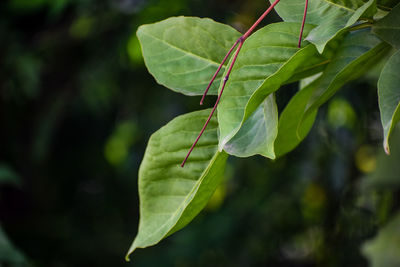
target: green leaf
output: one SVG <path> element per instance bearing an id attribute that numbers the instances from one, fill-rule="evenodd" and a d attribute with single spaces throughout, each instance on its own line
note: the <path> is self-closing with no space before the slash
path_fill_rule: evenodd
<path id="1" fill-rule="evenodd" d="M 213 74 L 217 69 L 225 55 L 241 34 L 228 25 L 221 24 L 209 19 L 204 19 L 192 17 L 173 17 L 160 22 L 139 27 L 137 34 L 142 47 L 142 51 L 145 63 L 149 71 L 155 78 L 157 82 L 175 91 L 188 95 L 201 95 L 206 88 Z M 216 94 L 218 85 L 224 70 L 224 66 L 211 89 L 209 94 Z"/>
<path id="2" fill-rule="evenodd" d="M 366 30 L 363 31 L 351 32 L 346 37 L 332 60 L 325 70 L 321 78 L 320 83 L 314 93 L 309 110 L 315 107 L 318 107 L 327 101 L 331 96 L 335 94 L 338 89 L 346 83 L 359 77 L 371 68 L 389 49 L 388 45 L 380 41 L 377 37 Z"/>
<path id="3" fill-rule="evenodd" d="M 242 126 L 238 132 L 224 147 L 225 151 L 232 155 L 240 157 L 248 157 L 257 154 L 274 159 L 275 155 L 273 144 L 278 132 L 278 111 L 274 96 L 272 93 L 248 119 Z"/>
<path id="4" fill-rule="evenodd" d="M 370 0 L 365 3 L 361 0 L 344 0 L 340 1 L 316 0 L 310 0 L 307 15 L 306 22 L 317 26 L 307 35 L 306 39 L 317 46 L 318 52 L 322 53 L 328 42 L 344 32 L 341 30 L 352 25 L 364 15 L 368 14 L 370 16 L 376 12 L 376 7 L 375 0 Z M 304 9 L 304 0 L 292 0 L 290 1 L 283 1 L 278 4 L 275 9 L 279 15 L 284 21 L 293 22 L 301 22 L 303 17 Z"/>
<path id="5" fill-rule="evenodd" d="M 274 143 L 276 156 L 279 157 L 294 149 L 306 136 L 311 129 L 317 114 L 317 110 L 305 119 L 302 124 L 300 124 L 302 116 L 306 110 L 309 101 L 320 80 L 316 79 L 308 84 L 303 88 L 294 96 L 292 97 L 290 101 L 282 112 L 279 118 L 278 135 Z"/>
<path id="6" fill-rule="evenodd" d="M 383 18 L 375 23 L 373 26 L 373 32 L 376 34 L 385 41 L 389 43 L 394 47 L 397 49 L 400 49 L 400 4 L 399 2 L 391 11 L 390 13 Z"/>
<path id="7" fill-rule="evenodd" d="M 362 247 L 362 252 L 368 259 L 371 267 L 394 266 L 400 266 L 400 253 L 399 255 L 400 247 L 400 212 L 394 218 L 387 223 L 384 227 L 380 229 L 378 235 L 374 238 L 364 243 Z"/>
<path id="8" fill-rule="evenodd" d="M 386 153 L 389 154 L 390 152 L 389 143 L 389 139 L 390 135 L 396 124 L 400 119 L 400 78 L 399 74 L 400 66 L 400 51 L 397 51 L 394 55 L 390 57 L 382 71 L 378 83 L 378 95 L 380 112 L 381 116 L 381 120 L 384 132 L 384 138 L 383 145 Z"/>
<path id="9" fill-rule="evenodd" d="M 319 107 L 323 104 L 339 90 L 346 83 L 357 78 L 367 71 L 388 51 L 389 47 L 375 36 L 366 31 L 361 31 L 348 34 L 337 51 L 337 53 L 326 68 L 322 75 L 296 94 L 285 108 L 279 120 L 278 136 L 275 142 L 275 150 L 277 157 L 282 155 L 292 150 L 305 138 L 312 126 Z"/>
<path id="10" fill-rule="evenodd" d="M 217 119 L 213 117 L 199 142 L 189 158 L 184 168 L 179 167 L 194 140 L 197 136 L 209 114 L 211 110 L 207 109 L 180 116 L 174 119 L 151 136 L 142 162 L 139 171 L 140 220 L 138 233 L 128 253 L 127 257 L 137 248 L 142 248 L 157 244 L 161 240 L 187 225 L 205 206 L 222 179 L 227 156 L 226 152 L 218 152 L 217 147 L 218 142 L 217 133 Z"/>
<path id="11" fill-rule="evenodd" d="M 292 80 L 291 78 L 295 76 L 299 79 L 320 72 L 329 61 L 329 57 L 328 52 L 323 55 L 319 54 L 313 45 L 307 45 L 301 49 L 297 48 L 299 23 L 287 23 L 283 22 L 269 25 L 258 31 L 249 38 L 245 43 L 232 70 L 231 76 L 227 83 L 225 91 L 218 108 L 218 118 L 220 130 L 220 137 L 219 147 L 221 151 L 225 146 L 236 135 L 243 124 L 259 107 L 271 93 L 275 91 L 282 85 Z M 260 87 L 264 88 L 268 92 L 257 100 L 259 100 L 244 117 L 247 102 L 256 90 L 258 91 Z M 246 150 L 241 154 L 237 148 L 235 154 L 236 156 L 247 156 L 253 154 L 269 155 L 272 159 L 274 156 L 271 152 L 272 144 L 264 145 L 261 146 L 269 149 L 263 152 Z M 248 124 L 243 129 L 241 134 L 237 138 L 247 135 L 243 131 L 249 129 L 256 127 Z M 269 137 L 273 136 L 273 121 L 266 124 L 271 126 L 271 131 L 267 134 Z M 307 24 L 305 28 L 305 33 L 309 32 L 313 27 Z M 232 140 L 231 144 L 238 144 L 237 140 Z M 261 129 L 263 122 L 259 122 L 258 128 Z M 242 147 L 246 147 L 246 143 L 239 145 Z M 247 139 L 241 138 L 241 142 Z"/>

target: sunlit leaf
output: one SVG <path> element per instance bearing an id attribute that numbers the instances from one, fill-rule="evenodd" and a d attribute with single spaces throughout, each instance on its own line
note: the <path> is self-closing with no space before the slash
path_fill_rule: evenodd
<path id="1" fill-rule="evenodd" d="M 217 135 L 217 121 L 215 116 L 211 121 L 184 168 L 180 167 L 181 163 L 209 114 L 210 110 L 202 110 L 177 117 L 152 135 L 149 141 L 139 172 L 140 221 L 138 233 L 128 253 L 129 256 L 136 248 L 142 248 L 157 244 L 161 240 L 184 227 L 203 209 L 219 184 L 223 176 L 227 154 L 223 152 L 218 152 L 217 147 L 218 140 Z"/>
<path id="2" fill-rule="evenodd" d="M 241 34 L 228 25 L 221 24 L 209 19 L 204 19 L 192 17 L 174 17 L 160 22 L 139 27 L 137 34 L 141 44 L 143 56 L 147 67 L 149 71 L 155 78 L 157 82 L 175 91 L 190 95 L 197 95 L 202 94 L 209 82 L 213 74 L 217 69 L 225 55 Z M 218 85 L 224 70 L 223 68 L 214 84 L 210 90 L 210 94 L 216 94 Z"/>

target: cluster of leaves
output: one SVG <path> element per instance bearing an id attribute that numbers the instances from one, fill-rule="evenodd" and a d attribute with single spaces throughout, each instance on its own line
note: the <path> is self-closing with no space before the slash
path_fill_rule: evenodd
<path id="1" fill-rule="evenodd" d="M 205 206 L 220 182 L 228 156 L 245 157 L 260 155 L 273 159 L 280 157 L 294 149 L 307 135 L 312 127 L 319 109 L 325 103 L 344 85 L 361 76 L 385 60 L 378 84 L 379 105 L 384 133 L 384 149 L 389 154 L 389 137 L 400 116 L 400 78 L 397 74 L 400 66 L 400 45 L 400 4 L 396 5 L 397 1 L 377 0 L 310 0 L 302 47 L 297 47 L 299 32 L 304 9 L 304 0 L 282 0 L 276 7 L 276 11 L 283 21 L 262 28 L 249 37 L 244 44 L 230 75 L 216 115 L 212 117 L 211 121 L 184 168 L 179 166 L 211 111 L 207 109 L 179 116 L 153 134 L 149 141 L 139 172 L 140 220 L 138 233 L 127 255 L 136 249 L 153 245 L 187 225 Z M 190 96 L 201 95 L 225 54 L 241 34 L 229 26 L 206 19 L 191 17 L 175 17 L 153 24 L 141 26 L 137 33 L 147 68 L 159 83 L 172 90 Z M 300 89 L 279 114 L 274 93 L 284 85 L 299 81 Z M 210 94 L 217 94 L 222 84 L 222 78 L 226 75 L 228 62 L 210 90 Z"/>

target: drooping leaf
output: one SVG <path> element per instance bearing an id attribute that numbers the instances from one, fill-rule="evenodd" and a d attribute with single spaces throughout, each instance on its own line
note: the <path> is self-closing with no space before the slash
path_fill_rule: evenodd
<path id="1" fill-rule="evenodd" d="M 220 138 L 219 147 L 221 151 L 232 138 L 240 138 L 240 140 L 232 140 L 229 146 L 230 151 L 236 150 L 235 155 L 240 156 L 245 156 L 257 154 L 267 155 L 272 158 L 274 157 L 271 143 L 265 144 L 262 139 L 256 139 L 261 142 L 260 146 L 266 148 L 266 151 L 260 153 L 259 148 L 253 151 L 246 149 L 243 153 L 239 153 L 246 144 L 241 142 L 249 139 L 241 138 L 248 134 L 243 131 L 254 128 L 261 129 L 266 122 L 254 120 L 254 118 L 250 121 L 260 124 L 256 126 L 248 122 L 238 137 L 235 136 L 241 128 L 243 124 L 259 107 L 271 93 L 275 91 L 282 85 L 292 80 L 291 78 L 295 76 L 300 79 L 311 75 L 320 72 L 329 61 L 330 54 L 327 52 L 321 56 L 313 45 L 307 45 L 301 49 L 297 48 L 299 23 L 278 23 L 268 25 L 251 36 L 245 43 L 232 70 L 231 76 L 227 83 L 225 91 L 218 108 L 218 118 L 220 130 Z M 246 105 L 253 93 L 261 86 L 267 88 L 268 92 L 263 97 L 253 108 L 244 119 Z M 277 123 L 272 121 L 265 124 L 271 130 L 264 134 L 270 141 Z M 305 32 L 308 33 L 313 27 L 306 24 Z M 258 116 L 262 114 L 261 109 L 260 112 L 253 116 Z M 234 149 L 232 145 L 239 145 Z M 267 117 L 260 116 L 263 120 Z M 254 143 L 251 147 L 256 147 Z"/>
<path id="2" fill-rule="evenodd" d="M 307 104 L 320 80 L 317 79 L 313 81 L 300 90 L 295 96 L 293 96 L 287 105 L 282 112 L 279 118 L 278 131 L 278 135 L 275 141 L 274 145 L 276 157 L 280 157 L 293 149 L 303 140 L 311 129 L 317 115 L 317 111 L 316 111 L 304 120 L 300 127 L 300 123 L 301 117 L 304 113 L 307 107 Z"/>
<path id="3" fill-rule="evenodd" d="M 400 253 L 399 255 L 400 247 L 400 214 L 398 213 L 382 228 L 380 230 L 377 236 L 370 240 L 364 243 L 362 247 L 362 251 L 364 255 L 368 258 L 371 267 L 394 266 L 400 266 Z"/>
<path id="4" fill-rule="evenodd" d="M 397 49 L 400 49 L 400 3 L 399 3 L 390 11 L 388 15 L 387 15 L 383 18 L 375 23 L 373 26 L 373 32 L 375 33 L 381 38 L 385 41 L 389 43 L 394 47 Z"/>
<path id="5" fill-rule="evenodd" d="M 345 84 L 352 80 L 356 79 L 366 72 L 382 58 L 390 49 L 388 45 L 381 41 L 367 30 L 352 32 L 348 34 L 342 43 L 335 56 L 327 67 L 319 80 L 319 84 L 316 86 L 301 120 L 302 123 L 318 109 L 323 104 L 331 97 Z"/>
<path id="6" fill-rule="evenodd" d="M 197 95 L 202 94 L 209 82 L 213 74 L 217 69 L 224 56 L 241 34 L 231 27 L 206 18 L 203 19 L 194 17 L 173 17 L 157 23 L 145 25 L 138 28 L 137 35 L 141 43 L 144 60 L 149 71 L 159 83 L 174 91 L 189 95 Z M 216 94 L 218 85 L 224 70 L 223 68 L 210 90 L 210 94 Z"/>
<path id="7" fill-rule="evenodd" d="M 365 3 L 361 0 L 309 0 L 309 4 L 306 21 L 307 23 L 317 26 L 307 35 L 306 39 L 317 46 L 318 51 L 322 53 L 328 42 L 338 35 L 341 34 L 343 29 L 352 25 L 363 16 L 372 16 L 376 11 L 376 0 L 370 0 Z M 283 1 L 278 4 L 275 9 L 279 15 L 284 21 L 293 22 L 298 22 L 302 21 L 304 10 L 304 0 L 292 0 L 290 1 Z"/>
<path id="8" fill-rule="evenodd" d="M 274 96 L 272 93 L 248 119 L 242 126 L 238 132 L 224 147 L 225 151 L 232 155 L 240 157 L 248 157 L 257 154 L 274 159 L 275 155 L 273 144 L 278 132 L 278 111 Z"/>
<path id="9" fill-rule="evenodd" d="M 388 61 L 383 69 L 378 82 L 378 91 L 379 107 L 381 116 L 381 120 L 384 132 L 384 138 L 383 145 L 386 153 L 389 154 L 390 153 L 389 142 L 389 138 L 391 133 L 395 126 L 400 120 L 400 78 L 399 74 L 400 66 L 400 51 L 398 51 L 393 55 L 392 55 Z"/>
<path id="10" fill-rule="evenodd" d="M 374 35 L 366 31 L 351 32 L 346 36 L 334 57 L 319 78 L 296 94 L 285 108 L 280 118 L 278 136 L 275 143 L 275 149 L 278 156 L 282 155 L 295 148 L 308 133 L 313 123 L 319 107 L 332 97 L 344 84 L 359 77 L 368 70 L 389 50 L 389 46 L 382 42 Z"/>
<path id="11" fill-rule="evenodd" d="M 218 126 L 215 116 L 213 117 L 199 142 L 183 169 L 179 166 L 211 111 L 208 109 L 191 113 L 177 117 L 152 135 L 149 141 L 139 172 L 140 221 L 138 233 L 128 253 L 129 256 L 136 248 L 142 248 L 157 244 L 161 240 L 184 227 L 202 210 L 222 179 L 227 156 L 226 152 L 218 152 L 217 147 L 218 142 L 217 131 Z"/>

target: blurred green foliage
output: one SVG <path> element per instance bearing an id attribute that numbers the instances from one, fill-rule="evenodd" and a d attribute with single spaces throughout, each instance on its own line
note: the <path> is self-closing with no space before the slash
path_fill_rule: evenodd
<path id="1" fill-rule="evenodd" d="M 124 256 L 136 232 L 138 219 L 137 170 L 150 134 L 176 116 L 198 108 L 199 98 L 187 98 L 157 85 L 144 66 L 135 32 L 138 26 L 176 15 L 206 16 L 232 25 L 242 31 L 265 9 L 266 1 L 134 0 L 83 1 L 69 0 L 7 0 L 0 3 L 0 218 L 2 228 L 0 243 L 0 264 L 18 262 L 23 258 L 32 266 L 322 266 L 367 266 L 368 262 L 360 250 L 361 244 L 377 235 L 380 226 L 387 225 L 373 242 L 379 244 L 392 228 L 389 222 L 399 208 L 399 179 L 397 173 L 399 143 L 393 143 L 392 157 L 381 156 L 381 132 L 376 94 L 376 78 L 366 81 L 360 80 L 344 88 L 336 99 L 324 106 L 310 135 L 299 148 L 279 160 L 271 161 L 259 157 L 243 160 L 230 159 L 223 183 L 205 210 L 185 229 L 154 247 L 136 252 L 131 263 L 124 263 Z M 278 92 L 277 98 L 280 111 L 298 88 L 294 85 Z M 366 255 L 377 259 L 385 253 L 376 245 L 367 245 Z M 269 22 L 278 19 L 274 14 Z M 212 96 L 206 103 L 214 102 Z"/>

